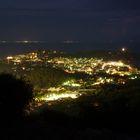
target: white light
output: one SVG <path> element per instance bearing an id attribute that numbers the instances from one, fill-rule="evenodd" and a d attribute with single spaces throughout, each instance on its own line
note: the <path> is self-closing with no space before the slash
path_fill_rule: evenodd
<path id="1" fill-rule="evenodd" d="M 126 51 L 126 48 L 123 48 L 121 49 L 123 53 L 124 52 Z"/>
<path id="2" fill-rule="evenodd" d="M 7 59 L 9 60 L 14 58 L 12 56 L 8 56 Z"/>
<path id="3" fill-rule="evenodd" d="M 48 95 L 44 97 L 39 98 L 39 100 L 46 101 L 54 101 L 62 99 L 69 98 L 75 99 L 78 98 L 77 93 L 66 93 L 58 94 L 55 93 Z"/>

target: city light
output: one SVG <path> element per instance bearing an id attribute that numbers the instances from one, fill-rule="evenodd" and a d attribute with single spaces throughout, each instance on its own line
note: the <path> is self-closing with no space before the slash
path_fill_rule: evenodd
<path id="1" fill-rule="evenodd" d="M 51 94 L 38 98 L 37 99 L 37 100 L 49 102 L 47 101 L 54 101 L 62 99 L 69 98 L 75 99 L 78 98 L 77 93 L 60 93 L 62 94 L 55 93 L 51 93 Z"/>
<path id="2" fill-rule="evenodd" d="M 12 60 L 14 58 L 12 56 L 8 56 L 7 59 L 8 60 Z"/>
<path id="3" fill-rule="evenodd" d="M 56 55 L 59 52 L 39 51 L 40 52 L 35 51 L 29 53 L 6 57 L 6 61 L 7 59 L 9 65 L 9 61 L 12 67 L 11 69 L 15 73 L 20 72 L 20 70 L 23 74 L 25 71 L 25 75 L 29 72 L 34 72 L 35 68 L 43 70 L 43 71 L 51 68 L 57 70 L 61 70 L 62 73 L 68 76 L 62 80 L 65 80 L 57 83 L 54 88 L 51 84 L 52 87 L 39 87 L 39 91 L 37 91 L 36 101 L 42 101 L 44 102 L 55 101 L 63 99 L 69 99 L 67 98 L 75 99 L 79 97 L 84 94 L 94 93 L 95 92 L 97 88 L 102 87 L 102 85 L 109 84 L 121 84 L 123 85 L 127 83 L 127 80 L 134 80 L 139 78 L 138 74 L 140 74 L 139 70 L 127 64 L 120 60 L 121 61 L 108 61 L 101 58 L 96 58 L 90 57 L 92 58 L 83 57 L 79 58 L 75 57 L 55 57 L 54 54 Z M 53 56 L 49 57 L 49 56 L 52 52 Z M 80 74 L 80 78 L 78 80 L 78 74 Z"/>
<path id="4" fill-rule="evenodd" d="M 113 78 L 108 78 L 104 77 L 103 79 L 103 77 L 99 77 L 96 82 L 92 84 L 93 86 L 98 85 L 104 84 L 107 83 L 113 83 L 114 82 Z"/>
<path id="5" fill-rule="evenodd" d="M 58 88 L 54 87 L 51 87 L 47 90 L 50 92 L 58 92 L 64 90 L 66 89 L 62 87 L 56 87 Z"/>
<path id="6" fill-rule="evenodd" d="M 69 80 L 65 82 L 61 85 L 66 86 L 78 87 L 82 86 L 81 85 L 77 83 L 76 84 L 74 80 Z"/>
<path id="7" fill-rule="evenodd" d="M 11 60 L 14 58 L 12 56 L 8 56 L 6 59 L 8 60 L 8 65 L 10 61 Z"/>
<path id="8" fill-rule="evenodd" d="M 126 48 L 122 48 L 121 50 L 122 52 L 126 52 L 127 49 Z"/>

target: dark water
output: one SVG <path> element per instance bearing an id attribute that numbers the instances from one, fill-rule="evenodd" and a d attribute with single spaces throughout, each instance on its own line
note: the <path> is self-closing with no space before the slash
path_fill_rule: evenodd
<path id="1" fill-rule="evenodd" d="M 29 52 L 35 50 L 59 50 L 67 52 L 72 52 L 72 53 L 80 51 L 84 51 L 97 50 L 117 50 L 121 48 L 123 46 L 120 44 L 114 43 L 116 44 L 102 43 L 85 42 L 71 43 L 63 43 L 57 42 L 49 43 L 51 42 L 35 43 L 17 43 L 11 42 L 13 43 L 6 42 L 8 43 L 0 43 L 0 57 L 4 57 L 8 55 L 19 54 L 26 52 Z M 131 47 L 130 49 L 132 49 Z"/>
<path id="2" fill-rule="evenodd" d="M 82 50 L 90 50 L 92 47 L 92 45 L 85 45 L 84 47 L 84 44 L 72 43 L 68 44 L 64 43 L 0 43 L 0 55 L 1 59 L 3 57 L 9 56 L 7 55 L 21 54 L 26 52 L 30 52 L 36 50 L 57 50 L 67 52 L 76 52 Z"/>
<path id="3" fill-rule="evenodd" d="M 26 44 L 20 43 L 2 43 L 4 44 L 0 44 L 0 57 L 2 58 L 8 56 L 8 55 L 21 54 L 28 52 L 30 52 L 36 50 L 42 50 L 53 49 L 51 50 L 58 48 L 54 46 L 56 45 L 52 45 L 45 43 L 24 43 Z"/>

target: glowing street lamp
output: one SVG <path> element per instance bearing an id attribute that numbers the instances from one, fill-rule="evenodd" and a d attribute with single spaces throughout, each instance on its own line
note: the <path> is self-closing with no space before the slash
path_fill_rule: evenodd
<path id="1" fill-rule="evenodd" d="M 121 50 L 122 52 L 126 52 L 127 49 L 126 48 L 122 48 Z"/>
<path id="2" fill-rule="evenodd" d="M 9 61 L 13 59 L 13 57 L 12 56 L 8 56 L 6 59 L 8 60 L 8 65 L 9 63 Z"/>

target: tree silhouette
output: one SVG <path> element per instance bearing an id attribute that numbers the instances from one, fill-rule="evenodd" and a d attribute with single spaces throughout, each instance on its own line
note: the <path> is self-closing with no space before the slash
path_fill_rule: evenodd
<path id="1" fill-rule="evenodd" d="M 17 79 L 17 78 L 9 74 L 0 74 L 0 110 L 1 114 L 0 117 L 3 119 L 9 120 L 9 121 L 14 119 L 15 120 L 16 120 L 22 116 L 25 106 L 29 104 L 29 103 L 33 98 L 32 86 L 28 83 L 21 79 Z"/>

